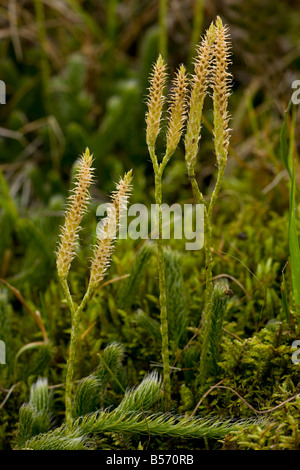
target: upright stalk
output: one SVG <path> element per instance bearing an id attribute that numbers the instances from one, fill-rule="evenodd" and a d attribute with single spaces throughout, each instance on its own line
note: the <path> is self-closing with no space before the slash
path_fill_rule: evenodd
<path id="1" fill-rule="evenodd" d="M 153 164 L 155 179 L 155 200 L 157 212 L 158 226 L 158 237 L 156 240 L 158 260 L 159 289 L 160 293 L 159 299 L 160 303 L 160 326 L 162 342 L 161 355 L 162 355 L 164 386 L 164 400 L 165 410 L 169 409 L 171 401 L 171 387 L 169 354 L 169 335 L 168 326 L 167 303 L 164 256 L 162 225 L 162 181 L 163 169 L 161 165 L 158 165 L 156 156 L 153 149 L 150 149 L 150 154 Z"/>
<path id="2" fill-rule="evenodd" d="M 212 258 L 212 228 L 211 226 L 212 222 L 211 205 L 207 206 L 195 177 L 190 175 L 188 175 L 191 181 L 192 188 L 195 199 L 197 204 L 204 204 L 204 240 L 205 262 L 205 310 L 207 309 L 210 302 L 212 290 L 212 264 L 211 266 Z"/>
<path id="3" fill-rule="evenodd" d="M 77 348 L 79 333 L 81 314 L 85 307 L 91 295 L 90 291 L 88 290 L 85 295 L 79 307 L 75 309 L 72 299 L 70 304 L 67 297 L 71 297 L 67 284 L 64 288 L 63 284 L 62 284 L 65 295 L 66 295 L 72 318 L 71 321 L 71 334 L 69 355 L 67 363 L 67 370 L 65 386 L 65 397 L 66 417 L 66 421 L 67 429 L 71 429 L 70 428 L 72 421 L 72 407 L 73 385 L 73 379 L 74 373 Z"/>
<path id="4" fill-rule="evenodd" d="M 227 70 L 229 59 L 228 29 L 224 27 L 219 16 L 215 23 L 211 25 L 198 48 L 198 55 L 195 62 L 195 74 L 193 78 L 190 102 L 190 110 L 185 141 L 186 152 L 185 156 L 188 174 L 190 179 L 194 196 L 198 204 L 204 204 L 205 224 L 205 239 L 204 243 L 205 255 L 205 269 L 206 283 L 204 312 L 201 321 L 201 335 L 205 334 L 208 338 L 211 333 L 210 329 L 213 297 L 212 266 L 212 223 L 213 211 L 222 185 L 227 159 L 229 141 L 228 114 L 227 109 L 230 75 Z M 214 145 L 218 169 L 217 180 L 209 202 L 206 203 L 197 183 L 194 170 L 198 151 L 198 142 L 200 138 L 203 105 L 207 92 L 208 84 L 213 88 L 214 125 Z M 205 369 L 205 356 L 209 353 L 203 347 L 200 360 Z"/>
<path id="5" fill-rule="evenodd" d="M 155 150 L 155 145 L 160 129 L 160 124 L 164 101 L 164 88 L 166 80 L 165 64 L 161 54 L 155 63 L 152 76 L 150 80 L 150 91 L 148 101 L 148 112 L 146 116 L 147 128 L 147 132 L 146 139 L 150 156 L 152 161 L 155 179 L 155 190 L 156 214 L 158 221 L 158 234 L 157 243 L 158 265 L 160 300 L 160 314 L 162 346 L 162 357 L 164 377 L 164 401 L 166 410 L 170 407 L 171 401 L 171 381 L 170 377 L 168 319 L 166 286 L 163 241 L 162 224 L 162 179 L 165 168 L 176 149 L 180 139 L 184 122 L 186 118 L 185 113 L 186 103 L 187 83 L 186 70 L 184 66 L 179 67 L 173 82 L 168 111 L 169 116 L 166 140 L 167 141 L 165 155 L 159 165 Z"/>
<path id="6" fill-rule="evenodd" d="M 120 217 L 123 207 L 126 207 L 127 198 L 131 188 L 132 171 L 129 171 L 117 185 L 116 190 L 111 197 L 112 201 L 105 222 L 97 234 L 97 243 L 94 250 L 88 287 L 80 305 L 76 308 L 71 295 L 67 279 L 71 264 L 74 257 L 82 219 L 87 207 L 89 196 L 89 187 L 93 179 L 92 158 L 88 148 L 79 161 L 79 170 L 76 176 L 75 186 L 69 198 L 69 203 L 65 218 L 65 222 L 61 230 L 56 262 L 58 275 L 71 315 L 71 332 L 69 356 L 67 362 L 67 368 L 65 386 L 66 423 L 68 431 L 72 424 L 72 399 L 74 371 L 81 319 L 81 315 L 87 303 L 102 281 L 109 265 L 120 221 Z"/>
<path id="7" fill-rule="evenodd" d="M 212 193 L 208 208 L 205 205 L 204 213 L 205 211 L 205 240 L 204 244 L 205 254 L 205 271 L 206 279 L 205 286 L 206 284 L 205 297 L 205 305 L 204 314 L 202 320 L 202 326 L 205 322 L 209 316 L 212 303 L 211 301 L 212 297 L 213 290 L 212 271 L 212 263 L 213 259 L 212 254 L 212 237 L 213 215 L 213 210 L 215 206 L 219 192 L 221 188 L 224 176 L 225 166 L 221 165 L 218 169 L 217 179 L 215 187 Z"/>
<path id="8" fill-rule="evenodd" d="M 204 322 L 207 315 L 206 312 L 210 309 L 213 288 L 212 277 L 212 209 L 213 207 L 210 202 L 207 208 L 207 204 L 201 192 L 193 170 L 190 169 L 188 172 L 188 176 L 191 182 L 193 194 L 197 204 L 203 204 L 204 208 L 204 215 L 205 219 L 204 224 L 204 240 L 205 262 L 205 305 L 204 314 L 201 321 L 202 326 Z"/>
<path id="9" fill-rule="evenodd" d="M 195 168 L 199 146 L 199 142 L 201 135 L 201 128 L 203 107 L 206 96 L 209 83 L 209 77 L 213 52 L 213 47 L 216 34 L 213 22 L 207 31 L 197 49 L 197 55 L 194 64 L 194 74 L 192 77 L 192 84 L 190 96 L 190 105 L 186 136 L 185 137 L 185 157 L 188 176 L 190 180 L 194 196 L 197 204 L 203 204 L 205 220 L 204 229 L 205 268 L 206 276 L 205 305 L 205 310 L 209 307 L 212 290 L 211 244 L 211 216 L 210 205 L 207 204 L 197 182 L 195 174 Z"/>

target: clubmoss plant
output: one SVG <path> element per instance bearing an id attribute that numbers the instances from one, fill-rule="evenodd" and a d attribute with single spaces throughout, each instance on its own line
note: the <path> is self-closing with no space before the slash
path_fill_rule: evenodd
<path id="1" fill-rule="evenodd" d="M 219 353 L 222 331 L 223 321 L 229 299 L 230 292 L 228 289 L 227 284 L 223 281 L 215 284 L 212 297 L 212 305 L 209 317 L 204 325 L 202 349 L 203 352 L 201 356 L 200 369 L 200 382 L 203 386 L 208 376 L 216 377 L 219 371 L 218 361 L 220 360 Z"/>
<path id="2" fill-rule="evenodd" d="M 212 223 L 213 211 L 223 180 L 227 161 L 229 142 L 229 117 L 227 109 L 230 92 L 230 83 L 231 75 L 228 71 L 230 48 L 228 37 L 228 28 L 223 25 L 221 18 L 217 17 L 216 23 L 211 25 L 204 37 L 198 50 L 198 55 L 195 62 L 195 71 L 192 81 L 189 114 L 185 139 L 185 156 L 188 175 L 190 179 L 195 199 L 198 204 L 204 204 L 205 222 L 205 257 L 206 279 L 205 306 L 204 315 L 202 319 L 203 330 L 207 331 L 206 322 L 210 323 L 210 316 L 213 303 L 212 260 Z M 214 120 L 214 144 L 218 170 L 216 183 L 208 203 L 199 188 L 194 171 L 198 152 L 198 142 L 200 138 L 203 104 L 208 91 L 209 84 L 212 89 Z M 201 361 L 207 353 L 203 348 Z"/>
<path id="3" fill-rule="evenodd" d="M 109 207 L 107 216 L 102 228 L 97 235 L 98 239 L 94 250 L 88 287 L 80 305 L 76 307 L 72 298 L 67 280 L 69 270 L 73 259 L 75 255 L 75 249 L 81 222 L 89 199 L 89 194 L 88 190 L 93 178 L 92 169 L 92 156 L 87 148 L 80 160 L 78 173 L 74 190 L 69 199 L 69 206 L 65 218 L 65 223 L 61 230 L 60 243 L 57 254 L 57 265 L 58 275 L 71 312 L 72 318 L 71 339 L 69 356 L 67 364 L 66 386 L 65 393 L 66 415 L 67 427 L 70 423 L 72 418 L 72 382 L 74 374 L 74 370 L 81 314 L 90 298 L 99 286 L 109 265 L 117 232 L 120 219 L 120 213 L 130 192 L 130 184 L 132 177 L 132 171 L 128 172 L 120 181 L 115 191 L 112 196 L 112 203 Z"/>
<path id="4" fill-rule="evenodd" d="M 118 406 L 112 410 L 102 409 L 93 412 L 95 397 L 100 383 L 96 376 L 90 376 L 79 386 L 74 405 L 74 418 L 69 426 L 64 425 L 49 431 L 49 422 L 51 399 L 48 389 L 46 379 L 31 388 L 30 402 L 22 407 L 20 411 L 18 442 L 18 449 L 45 450 L 82 450 L 87 449 L 92 437 L 104 433 L 114 433 L 124 436 L 133 434 L 157 436 L 165 436 L 177 438 L 207 438 L 217 439 L 224 438 L 229 432 L 238 431 L 241 426 L 246 427 L 250 423 L 245 420 L 233 422 L 229 419 L 222 420 L 210 417 L 200 417 L 194 418 L 181 415 L 172 415 L 165 413 L 154 413 L 150 410 L 159 401 L 161 393 L 160 377 L 154 372 L 146 375 L 139 386 L 127 390 Z M 83 413 L 77 418 L 78 413 Z"/>
<path id="5" fill-rule="evenodd" d="M 151 75 L 148 103 L 148 111 L 146 117 L 147 128 L 146 139 L 150 156 L 152 161 L 155 178 L 155 199 L 157 211 L 158 229 L 157 247 L 160 296 L 160 313 L 162 345 L 162 357 L 164 377 L 165 410 L 169 408 L 171 399 L 171 389 L 169 355 L 169 341 L 168 328 L 167 305 L 164 254 L 162 235 L 162 179 L 165 167 L 174 153 L 176 149 L 180 139 L 186 117 L 186 105 L 187 83 L 186 71 L 183 65 L 179 68 L 174 79 L 170 98 L 170 102 L 168 110 L 168 122 L 166 152 L 160 164 L 156 155 L 155 145 L 160 130 L 163 107 L 165 101 L 164 90 L 167 78 L 166 67 L 165 63 L 161 55 L 160 55 L 155 63 L 152 76 Z"/>
<path id="6" fill-rule="evenodd" d="M 185 138 L 185 157 L 187 172 L 191 182 L 194 195 L 198 204 L 204 204 L 205 220 L 205 254 L 206 276 L 205 310 L 203 320 L 203 326 L 210 314 L 213 290 L 212 275 L 212 243 L 211 239 L 213 210 L 222 184 L 227 160 L 229 141 L 229 136 L 227 104 L 230 90 L 229 84 L 231 75 L 227 71 L 229 63 L 229 52 L 228 29 L 223 24 L 219 16 L 215 23 L 210 26 L 197 49 L 197 56 L 195 60 L 189 99 L 189 108 L 187 120 L 187 89 L 188 81 L 185 68 L 183 64 L 179 69 L 174 80 L 169 109 L 166 152 L 160 164 L 157 159 L 155 145 L 160 129 L 165 98 L 164 91 L 167 79 L 166 65 L 161 55 L 157 59 L 150 81 L 148 104 L 148 112 L 146 116 L 147 128 L 146 139 L 153 166 L 155 178 L 155 198 L 158 215 L 158 237 L 157 241 L 160 294 L 162 353 L 164 375 L 165 407 L 169 407 L 171 395 L 169 356 L 169 343 L 165 272 L 162 237 L 162 180 L 164 169 L 178 146 L 186 119 L 187 123 Z M 214 115 L 214 138 L 215 150 L 218 167 L 217 181 L 209 202 L 207 203 L 196 181 L 195 170 L 201 133 L 202 112 L 209 85 L 213 91 Z"/>

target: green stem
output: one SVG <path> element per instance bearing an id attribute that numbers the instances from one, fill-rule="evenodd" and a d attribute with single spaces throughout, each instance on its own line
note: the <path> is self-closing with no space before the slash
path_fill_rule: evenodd
<path id="1" fill-rule="evenodd" d="M 205 235 L 205 264 L 206 282 L 205 299 L 205 303 L 204 314 L 202 318 L 202 324 L 203 326 L 209 315 L 211 305 L 212 293 L 213 289 L 212 274 L 212 219 L 207 210 L 206 212 Z"/>
<path id="2" fill-rule="evenodd" d="M 171 381 L 170 377 L 169 348 L 168 318 L 167 313 L 167 299 L 166 288 L 165 271 L 164 254 L 162 232 L 162 211 L 161 207 L 162 203 L 162 176 L 164 167 L 158 165 L 157 158 L 153 148 L 149 148 L 150 155 L 153 163 L 155 178 L 155 200 L 158 212 L 158 237 L 156 241 L 157 246 L 158 262 L 159 285 L 160 295 L 160 325 L 162 341 L 162 354 L 164 389 L 164 400 L 165 410 L 169 409 L 171 402 Z"/>
<path id="3" fill-rule="evenodd" d="M 72 316 L 73 317 L 75 313 L 75 306 L 72 299 L 67 281 L 65 278 L 60 278 L 60 282 L 63 289 L 64 294 L 66 298 L 68 305 L 70 311 Z"/>
<path id="4" fill-rule="evenodd" d="M 164 392 L 165 410 L 169 409 L 171 398 L 171 386 L 170 375 L 169 352 L 168 322 L 167 311 L 166 283 L 165 278 L 165 274 L 164 253 L 162 235 L 162 213 L 161 206 L 162 202 L 161 181 L 161 176 L 155 178 L 156 180 L 156 204 L 159 204 L 159 235 L 157 240 L 158 260 L 159 283 L 160 293 L 160 313 L 161 325 L 162 347 L 162 357 L 164 377 Z"/>
<path id="5" fill-rule="evenodd" d="M 72 400 L 73 384 L 73 380 L 75 365 L 77 346 L 78 341 L 80 324 L 81 314 L 87 303 L 92 294 L 89 289 L 87 291 L 81 303 L 77 309 L 76 309 L 71 296 L 68 284 L 66 279 L 60 279 L 62 287 L 68 303 L 69 308 L 71 312 L 72 319 L 71 326 L 71 334 L 69 355 L 67 363 L 67 369 L 65 387 L 65 397 L 66 419 L 67 428 L 70 428 L 72 421 Z"/>
<path id="6" fill-rule="evenodd" d="M 188 174 L 191 184 L 194 196 L 198 204 L 204 204 L 205 226 L 204 238 L 205 260 L 205 274 L 206 278 L 205 301 L 204 312 L 201 319 L 201 328 L 202 348 L 200 360 L 200 378 L 202 386 L 204 386 L 207 375 L 207 362 L 208 346 L 210 338 L 211 328 L 211 321 L 213 301 L 212 261 L 212 222 L 213 210 L 217 200 L 218 195 L 222 185 L 226 163 L 224 158 L 219 165 L 216 184 L 211 196 L 210 201 L 207 208 L 203 195 L 200 190 L 193 169 L 188 169 Z"/>
<path id="7" fill-rule="evenodd" d="M 202 348 L 200 360 L 200 377 L 201 385 L 205 386 L 207 375 L 207 361 L 208 347 L 211 336 L 212 323 L 213 291 L 212 268 L 212 223 L 213 209 L 217 200 L 218 195 L 221 188 L 223 179 L 226 162 L 223 160 L 219 167 L 216 184 L 212 194 L 206 214 L 205 233 L 205 260 L 206 280 L 205 303 L 204 313 L 201 320 L 201 328 Z"/>
<path id="8" fill-rule="evenodd" d="M 216 184 L 211 197 L 209 204 L 208 209 L 205 214 L 206 215 L 205 232 L 205 259 L 206 281 L 205 303 L 205 307 L 204 314 L 202 321 L 202 326 L 206 322 L 210 315 L 210 311 L 212 303 L 213 284 L 212 279 L 212 226 L 213 210 L 215 206 L 217 199 L 219 193 L 221 188 L 224 176 L 225 165 L 223 163 L 219 166 Z"/>
<path id="9" fill-rule="evenodd" d="M 188 176 L 190 180 L 194 197 L 196 200 L 197 204 L 204 204 L 204 207 L 206 211 L 206 203 L 204 199 L 204 197 L 199 188 L 196 178 L 195 174 L 194 169 L 190 168 L 188 168 Z"/>
<path id="10" fill-rule="evenodd" d="M 227 152 L 224 145 L 224 129 L 223 118 L 219 113 L 220 106 L 214 95 L 214 120 L 215 138 L 214 142 L 216 155 L 218 164 L 218 171 L 216 184 L 211 196 L 206 216 L 206 225 L 205 235 L 206 239 L 205 246 L 205 258 L 206 280 L 205 307 L 204 314 L 202 320 L 202 326 L 204 327 L 205 323 L 209 320 L 211 311 L 213 287 L 212 276 L 212 224 L 213 212 L 222 184 L 224 177 L 224 173 L 227 161 Z M 203 331 L 206 328 L 202 328 Z"/>
<path id="11" fill-rule="evenodd" d="M 219 166 L 218 171 L 216 184 L 212 194 L 209 206 L 209 213 L 210 219 L 212 216 L 212 212 L 214 207 L 223 182 L 226 163 L 227 162 L 221 162 Z"/>
<path id="12" fill-rule="evenodd" d="M 209 306 L 212 292 L 212 268 L 211 263 L 212 259 L 211 252 L 212 223 L 211 210 L 211 201 L 208 208 L 204 199 L 204 197 L 200 190 L 195 176 L 194 169 L 190 168 L 188 171 L 188 175 L 191 183 L 193 194 L 197 204 L 203 204 L 204 206 L 205 223 L 204 226 L 204 238 L 205 260 L 206 283 L 205 298 L 205 311 L 207 311 Z"/>

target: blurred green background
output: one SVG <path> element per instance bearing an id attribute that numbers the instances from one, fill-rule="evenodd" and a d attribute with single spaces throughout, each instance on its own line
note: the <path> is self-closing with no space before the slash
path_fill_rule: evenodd
<path id="1" fill-rule="evenodd" d="M 0 0 L 0 77 L 7 85 L 7 105 L 0 105 L 0 163 L 13 197 L 18 199 L 20 208 L 25 211 L 39 208 L 56 209 L 68 186 L 72 165 L 87 145 L 94 154 L 97 177 L 96 197 L 100 198 L 112 188 L 112 183 L 126 170 L 133 167 L 135 176 L 135 200 L 142 202 L 151 200 L 152 171 L 145 143 L 145 102 L 151 65 L 159 53 L 159 0 L 133 0 L 87 1 L 75 0 L 33 1 Z M 210 2 L 202 0 L 169 0 L 167 6 L 168 60 L 170 75 L 182 61 L 192 70 L 191 61 L 194 51 L 194 43 L 199 41 L 200 35 L 218 14 L 229 25 L 233 44 L 232 71 L 234 78 L 234 91 L 230 102 L 232 141 L 230 172 L 248 169 L 260 172 L 261 189 L 268 185 L 269 177 L 280 172 L 275 154 L 282 115 L 291 93 L 291 83 L 298 77 L 300 66 L 300 4 L 296 1 L 252 0 L 248 2 L 232 0 Z M 214 170 L 210 135 L 211 104 L 208 103 L 206 115 L 208 129 L 204 129 L 198 174 L 204 185 L 208 185 Z M 179 149 L 168 171 L 167 197 L 173 199 L 182 187 L 183 197 L 188 195 L 182 155 Z"/>

